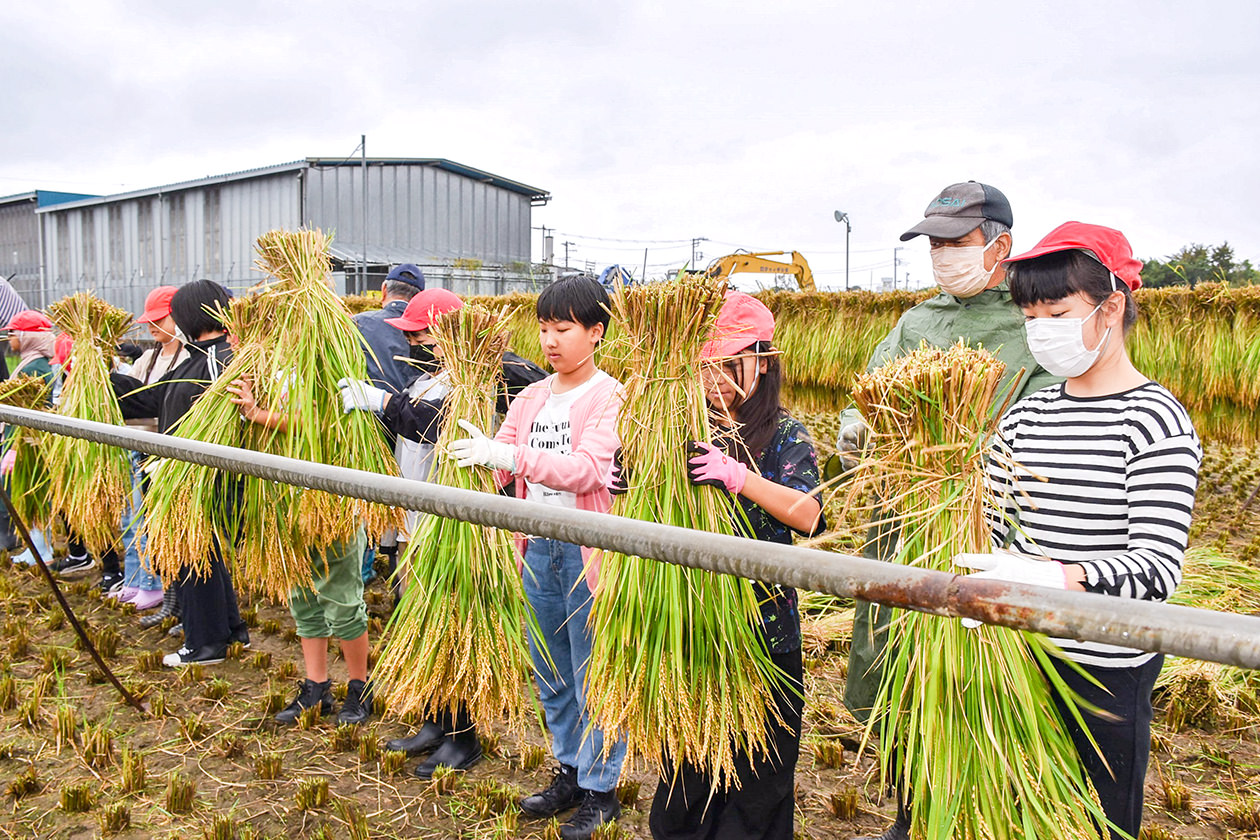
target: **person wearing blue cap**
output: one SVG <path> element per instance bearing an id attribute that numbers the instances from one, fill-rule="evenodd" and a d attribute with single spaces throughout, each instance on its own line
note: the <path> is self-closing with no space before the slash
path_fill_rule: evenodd
<path id="1" fill-rule="evenodd" d="M 392 268 L 381 287 L 382 309 L 359 313 L 353 318 L 370 350 L 367 354 L 367 377 L 374 385 L 391 393 L 402 393 L 420 373 L 420 369 L 407 363 L 410 353 L 410 348 L 401 330 L 388 324 L 385 320 L 401 317 L 411 299 L 425 288 L 425 279 L 419 267 L 410 263 L 404 263 Z"/>

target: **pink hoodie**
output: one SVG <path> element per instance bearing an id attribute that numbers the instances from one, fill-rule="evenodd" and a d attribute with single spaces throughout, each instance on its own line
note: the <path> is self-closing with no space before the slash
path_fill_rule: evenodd
<path id="1" fill-rule="evenodd" d="M 557 490 L 575 493 L 578 510 L 608 512 L 612 501 L 606 485 L 614 454 L 619 445 L 617 430 L 617 418 L 624 394 L 619 382 L 605 376 L 573 404 L 570 413 L 571 453 L 567 455 L 531 448 L 528 441 L 533 422 L 550 396 L 550 385 L 556 376 L 552 375 L 527 387 L 512 401 L 504 422 L 495 436 L 496 441 L 515 445 L 516 475 L 503 471 L 496 472 L 496 480 L 501 487 L 514 480 L 516 498 L 526 498 L 526 480 Z M 593 593 L 598 577 L 598 560 L 590 562 L 591 549 L 582 547 L 588 585 Z M 517 546 L 523 557 L 525 548 L 525 537 L 517 535 Z"/>

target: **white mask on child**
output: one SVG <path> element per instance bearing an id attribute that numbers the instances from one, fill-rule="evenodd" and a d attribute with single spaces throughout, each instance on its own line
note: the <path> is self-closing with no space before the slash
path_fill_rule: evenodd
<path id="1" fill-rule="evenodd" d="M 1024 322 L 1028 347 L 1035 360 L 1050 374 L 1067 378 L 1077 377 L 1088 371 L 1096 361 L 1109 339 L 1112 330 L 1108 326 L 1097 348 L 1091 350 L 1087 348 L 1083 337 L 1084 324 L 1102 308 L 1100 303 L 1091 313 L 1083 318 L 1035 318 Z"/>

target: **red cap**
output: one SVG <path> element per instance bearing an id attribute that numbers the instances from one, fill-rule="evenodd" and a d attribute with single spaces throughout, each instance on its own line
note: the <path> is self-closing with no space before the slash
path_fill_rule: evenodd
<path id="1" fill-rule="evenodd" d="M 430 328 L 439 316 L 462 308 L 463 302 L 459 296 L 445 289 L 435 288 L 422 290 L 411 299 L 402 315 L 396 318 L 385 319 L 385 323 L 407 332 L 426 330 Z"/>
<path id="2" fill-rule="evenodd" d="M 765 305 L 752 296 L 742 292 L 728 291 L 710 337 L 701 350 L 702 358 L 712 359 L 733 357 L 753 344 L 760 341 L 769 342 L 773 340 L 775 323 L 773 314 Z"/>
<path id="3" fill-rule="evenodd" d="M 27 309 L 14 315 L 7 326 L 7 330 L 12 330 L 36 332 L 51 331 L 54 327 L 49 318 L 39 311 Z"/>
<path id="4" fill-rule="evenodd" d="M 1036 258 L 1047 254 L 1071 250 L 1082 250 L 1098 261 L 1133 291 L 1142 285 L 1140 273 L 1144 263 L 1134 257 L 1130 243 L 1120 231 L 1098 225 L 1069 221 L 1055 228 L 1028 252 L 1003 260 L 1005 264 Z"/>
<path id="5" fill-rule="evenodd" d="M 143 314 L 137 319 L 136 323 L 151 323 L 159 321 L 171 314 L 171 300 L 178 288 L 174 286 L 158 286 L 147 295 Z"/>

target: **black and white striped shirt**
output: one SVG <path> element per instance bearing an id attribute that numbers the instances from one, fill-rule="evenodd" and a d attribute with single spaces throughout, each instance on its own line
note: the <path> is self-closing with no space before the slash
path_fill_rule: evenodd
<path id="1" fill-rule="evenodd" d="M 998 438 L 988 477 L 1002 520 L 994 522 L 995 539 L 1016 551 L 1083 567 L 1087 591 L 1123 597 L 1166 601 L 1180 581 L 1202 453 L 1201 444 L 1184 407 L 1163 386 L 1150 382 L 1122 393 L 1094 398 L 1072 398 L 1060 384 L 1039 390 L 1014 405 L 1000 421 Z M 1150 659 L 1154 654 L 1100 643 L 1055 639 L 1068 656 L 1081 663 L 1103 667 L 1133 667 Z"/>

